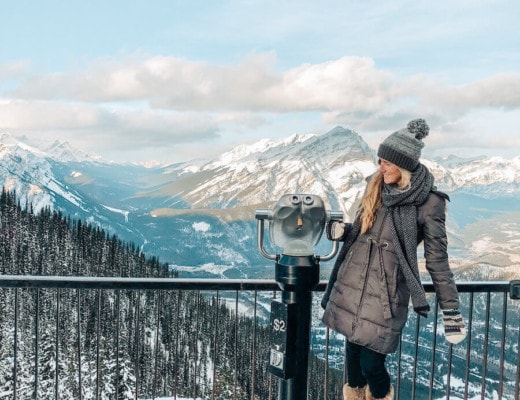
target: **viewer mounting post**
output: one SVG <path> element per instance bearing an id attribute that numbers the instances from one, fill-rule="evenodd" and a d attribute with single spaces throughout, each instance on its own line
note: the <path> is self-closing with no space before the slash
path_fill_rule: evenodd
<path id="1" fill-rule="evenodd" d="M 275 261 L 275 279 L 281 289 L 281 302 L 276 300 L 271 302 L 269 368 L 271 373 L 280 379 L 279 384 L 278 400 L 300 400 L 307 399 L 308 358 L 310 347 L 310 336 L 312 297 L 312 292 L 319 282 L 319 262 L 332 259 L 337 253 L 338 243 L 334 241 L 331 252 L 325 256 L 314 256 L 314 248 L 322 236 L 326 222 L 332 220 L 343 221 L 343 214 L 338 211 L 326 211 L 323 200 L 319 196 L 307 194 L 288 194 L 281 197 L 272 209 L 256 209 L 258 233 L 258 249 L 261 255 L 270 260 Z M 283 249 L 281 254 L 272 254 L 264 249 L 264 230 L 266 219 L 269 223 L 270 243 Z"/>

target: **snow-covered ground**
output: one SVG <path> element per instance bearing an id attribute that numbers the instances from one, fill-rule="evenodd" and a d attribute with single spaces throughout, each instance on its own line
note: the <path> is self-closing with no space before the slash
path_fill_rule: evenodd
<path id="1" fill-rule="evenodd" d="M 199 398 L 195 399 L 191 398 L 177 397 L 176 398 L 172 397 L 159 397 L 161 398 L 156 398 L 153 400 L 202 400 Z"/>

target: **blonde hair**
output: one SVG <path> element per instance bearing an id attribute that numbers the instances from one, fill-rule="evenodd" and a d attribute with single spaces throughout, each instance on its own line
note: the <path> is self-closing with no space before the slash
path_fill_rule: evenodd
<path id="1" fill-rule="evenodd" d="M 374 222 L 377 210 L 382 206 L 382 202 L 381 198 L 383 183 L 383 174 L 378 170 L 371 178 L 369 181 L 358 212 L 361 225 L 361 234 L 366 233 L 372 226 Z M 401 173 L 401 177 L 397 185 L 399 188 L 404 189 L 410 186 L 411 178 L 412 175 L 410 171 L 397 167 Z"/>

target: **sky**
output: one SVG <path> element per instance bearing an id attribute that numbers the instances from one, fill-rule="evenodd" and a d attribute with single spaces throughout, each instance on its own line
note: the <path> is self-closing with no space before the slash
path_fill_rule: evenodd
<path id="1" fill-rule="evenodd" d="M 109 161 L 170 163 L 200 159 L 212 159 L 235 146 L 264 139 L 279 140 L 295 134 L 323 134 L 337 126 L 355 130 L 374 148 L 389 134 L 404 127 L 411 119 L 424 118 L 430 126 L 430 134 L 425 140 L 424 157 L 455 155 L 470 157 L 483 154 L 511 158 L 520 156 L 520 2 L 516 0 L 441 0 L 433 1 L 383 0 L 276 0 L 204 0 L 118 0 L 60 1 L 0 0 L 0 132 L 34 143 L 58 140 Z"/>

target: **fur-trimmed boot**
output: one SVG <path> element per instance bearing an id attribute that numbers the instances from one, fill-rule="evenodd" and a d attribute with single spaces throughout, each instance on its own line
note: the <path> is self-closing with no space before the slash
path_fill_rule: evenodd
<path id="1" fill-rule="evenodd" d="M 374 398 L 367 384 L 366 389 L 366 400 L 393 400 L 394 398 L 394 390 L 392 385 L 390 385 L 390 389 L 386 396 L 384 398 L 380 398 L 378 399 Z"/>
<path id="2" fill-rule="evenodd" d="M 343 399 L 346 400 L 365 400 L 366 398 L 365 396 L 366 390 L 364 389 L 369 387 L 367 386 L 360 388 L 355 388 L 351 387 L 347 384 L 346 383 L 343 387 Z"/>

